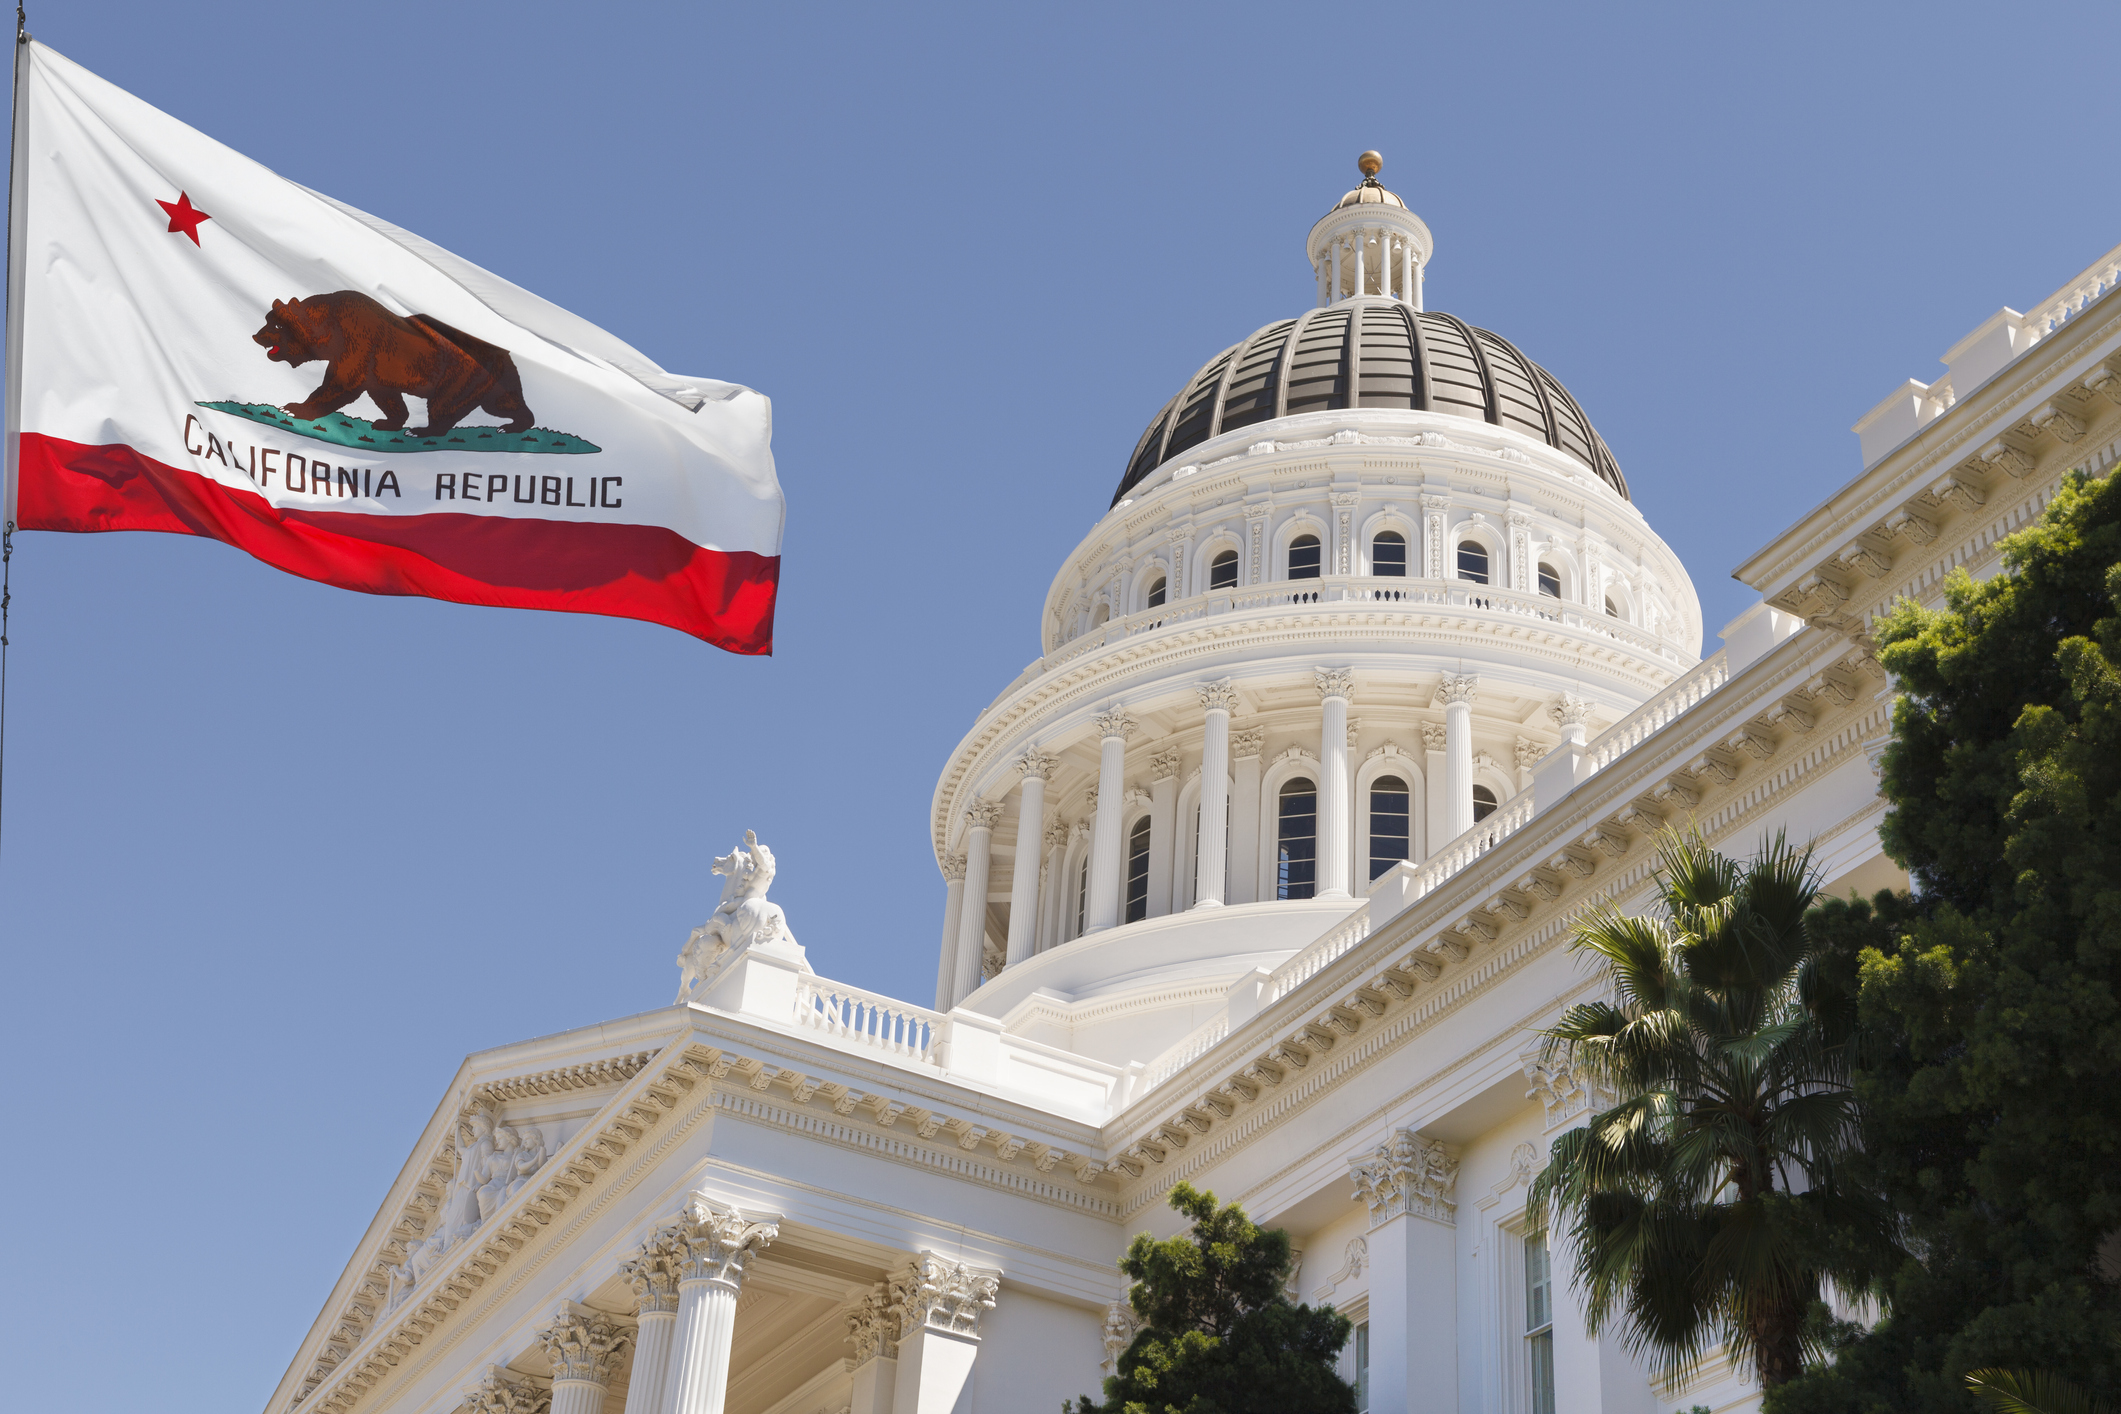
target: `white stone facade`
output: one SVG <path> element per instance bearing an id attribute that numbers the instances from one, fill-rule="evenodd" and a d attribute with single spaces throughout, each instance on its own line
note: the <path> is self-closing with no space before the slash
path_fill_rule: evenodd
<path id="1" fill-rule="evenodd" d="M 1060 569 L 1041 613 L 1043 655 L 981 712 L 941 773 L 931 819 L 946 901 L 932 1009 L 819 978 L 767 890 L 773 859 L 753 840 L 717 862 L 724 900 L 687 946 L 678 1004 L 469 1057 L 268 1405 L 267 1414 L 533 1414 L 1003 1414 L 1091 1391 L 1131 1333 L 1113 1261 L 1137 1230 L 1174 1231 L 1164 1195 L 1185 1178 L 1290 1231 L 1302 1255 L 1293 1290 L 1364 1323 L 1370 1410 L 1536 1414 L 1523 1199 L 1551 1138 L 1602 1101 L 1583 1078 L 1539 1063 L 1533 1031 L 1596 984 L 1565 950 L 1572 915 L 1595 899 L 1642 903 L 1654 829 L 1686 821 L 1740 854 L 1774 829 L 1813 842 L 1836 890 L 1900 881 L 1878 850 L 1875 757 L 1891 708 L 1864 626 L 1899 594 L 1933 600 L 1949 568 L 1993 569 L 1996 540 L 2034 518 L 2068 468 L 2106 472 L 2121 449 L 2121 250 L 2024 317 L 2006 309 L 1948 355 L 1949 378 L 1903 391 L 1864 421 L 1862 474 L 1738 569 L 1762 597 L 1707 659 L 1688 573 L 1619 492 L 1561 451 L 1501 427 L 1444 413 L 1358 408 L 1268 420 L 1198 445 L 1133 486 Z M 1720 1367 L 1657 1384 L 1613 1340 L 1588 1337 L 1559 1253 L 1552 1259 L 1553 1408 L 1571 1414 L 1753 1408 L 1744 1375 Z M 1403 207 L 1342 205 L 1310 237 L 1322 302 L 1422 300 L 1429 234 Z M 1279 800 L 1294 780 L 1315 796 L 1312 896 L 1283 899 Z M 1406 787 L 1404 858 L 1379 860 L 1392 816 L 1372 808 L 1384 779 Z M 1405 543 L 1404 574 L 1378 573 L 1380 531 Z M 1292 579 L 1291 547 L 1315 536 L 1318 575 Z M 1485 551 L 1488 583 L 1458 577 L 1460 544 Z M 642 940 L 643 994 L 666 952 Z"/>

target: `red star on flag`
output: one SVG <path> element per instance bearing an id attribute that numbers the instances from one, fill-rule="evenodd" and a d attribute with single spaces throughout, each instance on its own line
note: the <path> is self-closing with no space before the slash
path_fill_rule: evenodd
<path id="1" fill-rule="evenodd" d="M 179 201 L 175 204 L 157 199 L 157 203 L 169 217 L 168 231 L 172 233 L 180 232 L 190 238 L 195 246 L 199 246 L 198 226 L 212 217 L 191 205 L 187 193 L 180 191 Z"/>

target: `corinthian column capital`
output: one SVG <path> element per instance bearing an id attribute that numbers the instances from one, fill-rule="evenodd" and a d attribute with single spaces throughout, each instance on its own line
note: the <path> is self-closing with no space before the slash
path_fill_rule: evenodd
<path id="1" fill-rule="evenodd" d="M 1056 757 L 1032 745 L 1017 762 L 1016 769 L 1027 779 L 1036 779 L 1050 782 L 1058 764 Z"/>
<path id="2" fill-rule="evenodd" d="M 684 1207 L 673 1230 L 678 1250 L 680 1282 L 717 1281 L 733 1287 L 740 1287 L 751 1257 L 778 1237 L 779 1215 L 746 1215 L 742 1211 L 713 1203 L 702 1195 L 697 1195 Z"/>
<path id="3" fill-rule="evenodd" d="M 874 1358 L 897 1359 L 901 1314 L 900 1305 L 900 1283 L 895 1281 L 878 1282 L 848 1313 L 848 1340 L 855 1349 L 854 1363 L 861 1365 Z"/>
<path id="4" fill-rule="evenodd" d="M 959 882 L 964 879 L 967 866 L 966 856 L 961 852 L 946 851 L 942 857 L 941 864 L 942 873 L 947 882 Z"/>
<path id="5" fill-rule="evenodd" d="M 552 1324 L 537 1336 L 551 1362 L 554 1383 L 583 1382 L 605 1387 L 617 1367 L 619 1354 L 632 1340 L 632 1331 L 604 1314 L 572 1302 L 563 1302 Z"/>
<path id="6" fill-rule="evenodd" d="M 995 1306 L 1001 1272 L 997 1269 L 970 1266 L 930 1252 L 925 1252 L 893 1285 L 900 1312 L 899 1340 L 903 1341 L 925 1328 L 977 1339 L 981 1315 Z"/>
<path id="7" fill-rule="evenodd" d="M 1240 700 L 1230 678 L 1225 678 L 1214 682 L 1196 684 L 1196 690 L 1204 709 L 1209 711 L 1220 710 L 1234 713 L 1238 708 Z"/>
<path id="8" fill-rule="evenodd" d="M 1437 701 L 1443 705 L 1470 704 L 1476 694 L 1478 681 L 1477 675 L 1445 676 L 1438 687 Z"/>
<path id="9" fill-rule="evenodd" d="M 1402 1129 L 1364 1158 L 1350 1164 L 1350 1177 L 1356 1187 L 1353 1196 L 1367 1204 L 1373 1228 L 1397 1216 L 1413 1215 L 1455 1225 L 1455 1186 L 1459 1162 L 1458 1149 L 1421 1135 L 1410 1129 Z"/>
<path id="10" fill-rule="evenodd" d="M 1322 700 L 1337 697 L 1345 701 L 1351 701 L 1353 696 L 1353 676 L 1351 668 L 1314 668 L 1314 678 L 1316 687 Z"/>
<path id="11" fill-rule="evenodd" d="M 479 1383 L 467 1392 L 458 1408 L 458 1414 L 541 1414 L 550 1407 L 551 1395 L 549 1390 L 534 1386 L 527 1381 L 509 1379 L 501 1374 L 499 1367 L 487 1364 Z"/>
<path id="12" fill-rule="evenodd" d="M 1585 699 L 1573 694 L 1563 693 L 1547 711 L 1556 724 L 1563 727 L 1581 725 L 1587 722 L 1593 706 Z"/>
<path id="13" fill-rule="evenodd" d="M 968 826 L 974 829 L 992 829 L 999 821 L 1003 809 L 999 802 L 980 801 L 966 808 L 965 815 Z"/>
<path id="14" fill-rule="evenodd" d="M 637 1315 L 675 1312 L 678 1304 L 678 1254 L 674 1230 L 666 1227 L 656 1233 L 645 1242 L 635 1257 L 622 1264 L 620 1272 L 634 1294 Z"/>
<path id="15" fill-rule="evenodd" d="M 1101 739 L 1117 738 L 1124 740 L 1138 730 L 1138 724 L 1122 706 L 1115 705 L 1112 709 L 1093 718 L 1093 724 Z"/>

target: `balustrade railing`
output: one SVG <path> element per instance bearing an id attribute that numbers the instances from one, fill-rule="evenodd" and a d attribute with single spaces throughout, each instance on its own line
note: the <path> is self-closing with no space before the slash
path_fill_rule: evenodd
<path id="1" fill-rule="evenodd" d="M 1587 745 L 1588 770 L 1600 771 L 1729 680 L 1727 656 L 1719 650 Z"/>
<path id="2" fill-rule="evenodd" d="M 817 1031 L 845 1045 L 876 1050 L 887 1055 L 933 1064 L 938 1028 L 945 1019 L 937 1013 L 814 976 L 799 979 L 794 1019 L 797 1026 Z"/>
<path id="3" fill-rule="evenodd" d="M 2024 324 L 2042 337 L 2048 335 L 2121 283 L 2121 246 L 2117 246 L 2028 312 Z"/>
<path id="4" fill-rule="evenodd" d="M 1226 1009 L 1159 1054 L 1146 1070 L 1140 1094 L 1145 1094 L 1159 1086 L 1191 1062 L 1227 1037 L 1229 1033 L 1229 1015 Z"/>

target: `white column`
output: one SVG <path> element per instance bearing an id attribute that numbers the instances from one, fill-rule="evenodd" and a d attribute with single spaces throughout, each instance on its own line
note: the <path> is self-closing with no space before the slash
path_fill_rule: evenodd
<path id="1" fill-rule="evenodd" d="M 1259 900 L 1258 871 L 1259 865 L 1263 730 L 1257 727 L 1232 732 L 1231 745 L 1233 756 L 1227 903 L 1236 904 L 1251 903 Z"/>
<path id="2" fill-rule="evenodd" d="M 1151 756 L 1151 844 L 1148 887 L 1149 891 L 1147 917 L 1167 916 L 1172 910 L 1175 864 L 1177 775 L 1182 759 L 1178 747 L 1172 747 Z"/>
<path id="3" fill-rule="evenodd" d="M 1328 304 L 1336 302 L 1341 298 L 1341 257 L 1343 238 L 1338 236 L 1333 239 L 1331 255 L 1331 279 Z"/>
<path id="4" fill-rule="evenodd" d="M 1369 1207 L 1370 1410 L 1375 1414 L 1412 1414 L 1458 1408 L 1456 1383 L 1455 1196 L 1458 1156 L 1455 1149 L 1402 1129 L 1367 1158 L 1350 1166 L 1356 1197 Z"/>
<path id="5" fill-rule="evenodd" d="M 1417 264 L 1414 268 L 1413 301 L 1416 311 L 1422 311 L 1425 307 L 1423 302 L 1424 296 L 1423 292 L 1424 286 L 1425 268 Z"/>
<path id="6" fill-rule="evenodd" d="M 696 1193 L 683 1211 L 674 1232 L 679 1255 L 679 1302 L 663 1414 L 724 1414 L 737 1303 L 750 1258 L 777 1238 L 779 1217 L 749 1214 L 719 1205 Z"/>
<path id="7" fill-rule="evenodd" d="M 1443 724 L 1423 723 L 1420 728 L 1426 750 L 1425 759 L 1424 792 L 1426 803 L 1424 823 L 1425 839 L 1419 856 L 1424 859 L 1434 854 L 1450 837 L 1447 832 L 1446 791 L 1445 787 L 1447 732 Z"/>
<path id="8" fill-rule="evenodd" d="M 1005 965 L 1012 966 L 1031 957 L 1036 951 L 1041 859 L 1038 852 L 1043 832 L 1043 793 L 1057 763 L 1053 757 L 1032 746 L 1019 761 L 1017 768 L 1023 777 L 1020 789 L 1015 855 L 1012 864 L 1011 896 Z"/>
<path id="9" fill-rule="evenodd" d="M 600 1414 L 611 1376 L 617 1368 L 620 1353 L 632 1340 L 631 1332 L 604 1313 L 570 1302 L 562 1302 L 553 1324 L 538 1334 L 538 1340 L 551 1362 L 552 1414 Z"/>
<path id="10" fill-rule="evenodd" d="M 941 866 L 946 882 L 945 915 L 939 952 L 939 963 L 935 1007 L 939 1011 L 948 1011 L 953 1004 L 952 993 L 955 981 L 957 944 L 963 896 L 966 859 L 961 852 L 945 852 Z"/>
<path id="11" fill-rule="evenodd" d="M 987 918 L 987 900 L 991 870 L 991 836 L 1001 810 L 999 802 L 980 801 L 966 810 L 967 829 L 964 892 L 960 915 L 951 1006 L 956 1006 L 980 986 L 981 980 Z"/>
<path id="12" fill-rule="evenodd" d="M 896 1284 L 902 1311 L 892 1414 L 956 1414 L 969 1383 L 978 1348 L 980 1318 L 996 1304 L 1000 1270 L 965 1265 L 931 1252 L 923 1252 L 917 1264 Z"/>
<path id="13" fill-rule="evenodd" d="M 1196 686 L 1205 714 L 1195 907 L 1222 907 L 1227 889 L 1227 860 L 1230 838 L 1229 766 L 1230 718 L 1239 698 L 1229 678 Z"/>
<path id="14" fill-rule="evenodd" d="M 1401 242 L 1401 262 L 1402 266 L 1401 295 L 1407 302 L 1417 304 L 1415 285 L 1415 270 L 1411 240 L 1403 238 Z"/>
<path id="15" fill-rule="evenodd" d="M 848 1313 L 849 1341 L 855 1347 L 852 1396 L 848 1414 L 893 1414 L 900 1319 L 893 1282 L 880 1282 Z"/>
<path id="16" fill-rule="evenodd" d="M 1090 869 L 1084 935 L 1111 927 L 1119 923 L 1120 877 L 1124 842 L 1120 839 L 1124 802 L 1124 758 L 1126 739 L 1138 726 L 1122 707 L 1117 706 L 1094 719 L 1100 741 L 1100 774 L 1090 853 Z"/>
<path id="17" fill-rule="evenodd" d="M 1317 669 L 1313 671 L 1322 706 L 1317 832 L 1318 852 L 1316 897 L 1348 898 L 1352 873 L 1352 815 L 1348 769 L 1347 716 L 1352 690 L 1352 673 L 1349 669 Z"/>
<path id="18" fill-rule="evenodd" d="M 1354 279 L 1353 284 L 1354 294 L 1359 295 L 1366 293 L 1366 277 L 1367 253 L 1366 248 L 1369 232 L 1365 229 L 1359 229 L 1353 236 L 1355 259 Z"/>
<path id="19" fill-rule="evenodd" d="M 662 1414 L 678 1307 L 678 1258 L 673 1234 L 665 1230 L 648 1239 L 635 1257 L 623 1264 L 620 1272 L 634 1292 L 636 1329 L 624 1414 Z"/>
<path id="20" fill-rule="evenodd" d="M 1472 676 L 1445 676 L 1439 693 L 1446 717 L 1445 772 L 1445 820 L 1446 840 L 1455 839 L 1473 826 L 1471 718 L 1471 702 L 1477 686 L 1477 678 Z"/>
<path id="21" fill-rule="evenodd" d="M 1066 824 L 1057 821 L 1045 831 L 1046 861 L 1045 875 L 1041 888 L 1041 934 L 1038 949 L 1042 951 L 1057 946 L 1063 937 L 1062 920 L 1067 893 L 1063 879 L 1066 850 L 1070 831 Z"/>

